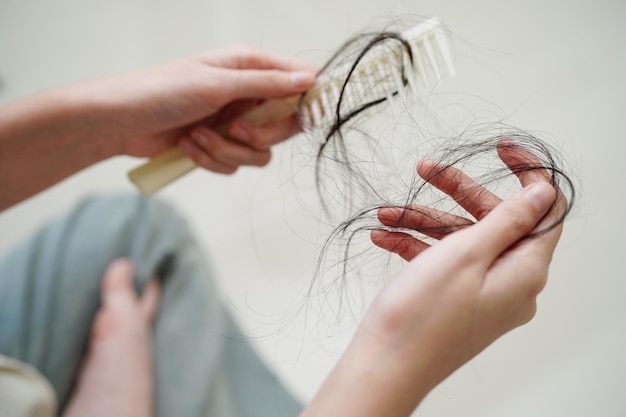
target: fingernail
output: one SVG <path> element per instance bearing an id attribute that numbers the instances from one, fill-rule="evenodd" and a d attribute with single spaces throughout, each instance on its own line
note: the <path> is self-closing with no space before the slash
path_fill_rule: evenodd
<path id="1" fill-rule="evenodd" d="M 508 147 L 515 147 L 518 145 L 517 144 L 513 139 L 506 137 L 504 137 L 498 141 L 498 146 L 510 148 Z"/>
<path id="2" fill-rule="evenodd" d="M 551 185 L 545 182 L 537 182 L 525 188 L 522 193 L 522 198 L 528 201 L 536 207 L 538 211 L 542 212 L 547 210 L 549 206 L 553 203 L 555 196 L 555 190 Z"/>
<path id="3" fill-rule="evenodd" d="M 302 71 L 298 71 L 296 72 L 291 72 L 290 76 L 293 86 L 297 88 L 304 88 L 308 87 L 314 83 L 315 77 L 313 73 Z"/>
<path id="4" fill-rule="evenodd" d="M 233 124 L 229 130 L 229 134 L 235 139 L 237 139 L 243 141 L 248 141 L 250 137 L 250 135 L 248 131 L 242 126 L 238 124 Z"/>

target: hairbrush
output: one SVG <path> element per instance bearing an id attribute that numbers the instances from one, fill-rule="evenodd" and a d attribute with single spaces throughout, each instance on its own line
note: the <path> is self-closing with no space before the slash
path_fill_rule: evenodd
<path id="1" fill-rule="evenodd" d="M 349 121 L 354 121 L 357 115 L 366 114 L 365 111 L 406 91 L 416 92 L 438 81 L 446 74 L 453 75 L 454 70 L 445 27 L 438 18 L 431 18 L 420 22 L 407 30 L 399 32 L 383 32 L 362 35 L 346 43 L 321 71 L 313 87 L 303 94 L 277 99 L 268 100 L 253 109 L 215 129 L 220 134 L 227 137 L 227 127 L 233 120 L 240 120 L 260 125 L 265 125 L 285 118 L 297 112 L 299 122 L 306 129 L 324 129 L 330 137 L 336 128 Z M 174 147 L 129 172 L 129 179 L 146 195 L 150 195 L 194 169 L 197 165 L 178 147 Z M 348 57 L 343 54 L 348 48 L 354 50 L 356 45 L 360 49 Z"/>

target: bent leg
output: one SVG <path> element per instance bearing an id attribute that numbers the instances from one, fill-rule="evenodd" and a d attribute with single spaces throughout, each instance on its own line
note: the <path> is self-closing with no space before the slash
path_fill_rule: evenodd
<path id="1" fill-rule="evenodd" d="M 66 403 L 87 344 L 91 323 L 98 307 L 100 280 L 107 265 L 116 258 L 127 257 L 135 263 L 137 288 L 141 289 L 153 275 L 161 279 L 162 295 L 154 332 L 153 346 L 155 357 L 155 406 L 157 415 L 214 416 L 284 416 L 297 414 L 300 406 L 241 338 L 231 336 L 241 334 L 219 299 L 207 263 L 184 222 L 171 207 L 158 201 L 134 196 L 88 199 L 68 215 L 50 224 L 0 262 L 0 352 L 33 365 L 51 381 L 62 406 Z M 243 370 L 235 364 L 246 364 Z"/>

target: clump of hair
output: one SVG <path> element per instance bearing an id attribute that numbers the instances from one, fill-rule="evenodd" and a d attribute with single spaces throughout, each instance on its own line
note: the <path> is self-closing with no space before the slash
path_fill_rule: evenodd
<path id="1" fill-rule="evenodd" d="M 576 190 L 560 156 L 560 152 L 539 136 L 501 122 L 471 122 L 461 129 L 444 129 L 443 134 L 435 135 L 415 118 L 411 107 L 423 103 L 422 97 L 410 96 L 395 92 L 356 106 L 346 106 L 340 94 L 335 106 L 335 115 L 331 123 L 318 130 L 308 131 L 309 143 L 315 143 L 314 157 L 315 183 L 322 206 L 324 219 L 332 229 L 323 244 L 314 277 L 308 291 L 308 297 L 319 297 L 334 313 L 343 315 L 355 305 L 344 301 L 349 297 L 351 301 L 363 294 L 365 282 L 374 282 L 377 286 L 401 261 L 395 256 L 374 246 L 370 240 L 370 231 L 378 229 L 407 233 L 427 242 L 434 243 L 428 235 L 444 236 L 470 224 L 446 224 L 437 219 L 418 230 L 383 225 L 376 215 L 381 208 L 397 208 L 408 214 L 423 207 L 433 208 L 472 220 L 476 220 L 451 198 L 434 187 L 429 181 L 451 167 L 464 171 L 482 188 L 505 199 L 522 188 L 515 175 L 527 171 L 539 171 L 555 187 L 561 191 L 568 204 L 554 204 L 550 210 L 561 210 L 551 223 L 525 237 L 531 239 L 556 227 L 565 220 L 575 203 Z M 337 65 L 348 65 L 353 70 L 368 53 L 387 42 L 405 44 L 399 31 L 368 32 L 349 41 L 330 59 L 324 70 L 330 70 Z M 507 166 L 498 158 L 498 149 L 516 146 L 533 156 L 532 162 L 526 161 Z M 424 156 L 433 160 L 440 169 L 426 178 L 417 176 L 416 165 Z M 350 70 L 343 84 L 345 89 L 350 81 Z M 338 303 L 330 302 L 333 294 L 339 298 Z M 382 112 L 386 117 L 371 117 Z M 432 91 L 423 93 L 428 98 Z M 422 215 L 431 215 L 426 211 Z"/>

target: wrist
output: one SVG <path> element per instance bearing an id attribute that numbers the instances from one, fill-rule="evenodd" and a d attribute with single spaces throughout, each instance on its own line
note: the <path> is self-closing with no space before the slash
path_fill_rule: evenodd
<path id="1" fill-rule="evenodd" d="M 80 86 L 70 86 L 40 93 L 5 106 L 0 110 L 0 178 L 1 188 L 0 209 L 8 207 L 44 189 L 93 164 L 115 155 L 114 147 L 104 141 L 98 134 L 98 106 L 91 100 L 87 91 Z"/>
<path id="2" fill-rule="evenodd" d="M 0 139 L 6 144 L 28 144 L 30 148 L 42 153 L 47 152 L 51 158 L 56 155 L 84 167 L 119 154 L 119 147 L 113 141 L 107 140 L 104 127 L 105 101 L 101 99 L 89 82 L 86 82 L 57 88 L 39 93 L 5 106 L 0 114 Z"/>
<path id="3" fill-rule="evenodd" d="M 68 139 L 75 138 L 75 143 L 81 148 L 78 156 L 86 159 L 90 165 L 121 154 L 122 147 L 119 140 L 109 133 L 112 124 L 107 122 L 110 106 L 110 101 L 104 91 L 99 86 L 99 81 L 88 81 L 60 88 L 47 92 L 49 102 L 59 106 L 61 110 L 56 114 L 58 127 L 62 125 Z"/>
<path id="4" fill-rule="evenodd" d="M 303 413 L 302 417 L 329 415 L 335 415 L 367 417 L 372 416 L 408 417 L 433 387 L 432 370 L 427 362 L 418 357 L 406 357 L 391 340 L 366 331 L 360 327 L 350 345 L 319 391 Z"/>

